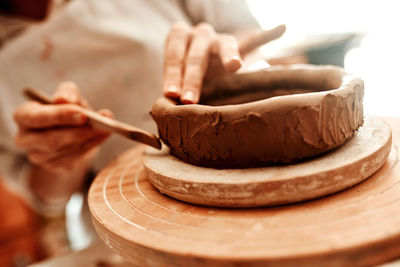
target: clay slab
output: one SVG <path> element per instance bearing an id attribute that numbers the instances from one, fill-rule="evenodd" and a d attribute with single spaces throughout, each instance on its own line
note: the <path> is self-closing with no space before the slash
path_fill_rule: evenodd
<path id="1" fill-rule="evenodd" d="M 391 145 L 391 129 L 387 124 L 377 118 L 366 118 L 364 124 L 352 139 L 341 147 L 320 157 L 295 164 L 259 168 L 237 169 L 219 169 L 200 167 L 189 164 L 169 154 L 167 149 L 160 151 L 150 148 L 146 150 L 143 161 L 149 180 L 155 187 L 163 193 L 180 200 L 196 204 L 225 207 L 251 207 L 293 203 L 331 194 L 359 183 L 377 171 L 384 163 L 389 153 Z"/>

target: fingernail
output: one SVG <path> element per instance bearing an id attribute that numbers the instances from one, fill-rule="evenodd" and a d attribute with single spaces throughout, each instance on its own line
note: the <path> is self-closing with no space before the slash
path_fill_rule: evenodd
<path id="1" fill-rule="evenodd" d="M 235 62 L 241 64 L 242 61 L 240 57 L 238 56 L 234 56 L 231 58 L 231 62 Z"/>
<path id="2" fill-rule="evenodd" d="M 58 97 L 54 99 L 53 102 L 55 104 L 63 104 L 68 103 L 68 99 L 67 101 L 66 99 L 62 97 Z"/>
<path id="3" fill-rule="evenodd" d="M 178 89 L 177 86 L 173 85 L 169 85 L 167 89 L 167 92 L 170 93 L 178 93 Z"/>
<path id="4" fill-rule="evenodd" d="M 239 69 L 242 65 L 242 63 L 241 59 L 237 56 L 234 56 L 228 61 L 227 66 L 227 70 L 230 72 L 234 72 Z"/>
<path id="5" fill-rule="evenodd" d="M 194 93 L 192 91 L 188 91 L 183 95 L 182 100 L 185 103 L 194 103 L 195 101 Z"/>
<path id="6" fill-rule="evenodd" d="M 177 86 L 175 85 L 170 85 L 167 87 L 166 94 L 168 97 L 177 98 L 179 97 L 179 90 Z"/>
<path id="7" fill-rule="evenodd" d="M 85 115 L 79 113 L 75 113 L 73 116 L 73 120 L 77 123 L 84 123 L 86 119 Z"/>

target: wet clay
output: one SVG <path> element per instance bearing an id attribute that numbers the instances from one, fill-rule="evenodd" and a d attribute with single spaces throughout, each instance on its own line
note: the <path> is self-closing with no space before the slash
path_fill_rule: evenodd
<path id="1" fill-rule="evenodd" d="M 204 87 L 201 104 L 183 105 L 166 98 L 159 99 L 154 105 L 151 113 L 158 127 L 160 137 L 164 143 L 168 145 L 172 154 L 185 161 L 196 165 L 219 168 L 241 168 L 293 162 L 317 155 L 339 146 L 348 140 L 363 123 L 363 109 L 362 104 L 364 87 L 361 79 L 345 72 L 340 68 L 328 66 L 295 65 L 273 67 L 257 72 L 226 76 L 209 84 Z"/>

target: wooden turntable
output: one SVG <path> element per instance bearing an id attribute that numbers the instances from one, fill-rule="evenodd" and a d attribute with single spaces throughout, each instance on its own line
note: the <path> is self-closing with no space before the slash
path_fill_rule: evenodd
<path id="1" fill-rule="evenodd" d="M 400 119 L 384 119 L 393 131 L 392 144 L 390 150 L 390 130 L 377 118 L 367 118 L 365 126 L 351 141 L 329 154 L 308 161 L 286 166 L 268 167 L 274 171 L 266 176 L 259 176 L 268 170 L 242 169 L 242 176 L 237 174 L 240 170 L 225 170 L 225 177 L 214 175 L 222 170 L 209 171 L 208 176 L 199 169 L 190 169 L 181 162 L 168 161 L 146 167 L 164 175 L 153 175 L 152 182 L 162 191 L 185 201 L 202 200 L 196 203 L 218 205 L 218 195 L 223 201 L 222 206 L 255 206 L 294 202 L 317 197 L 321 198 L 289 205 L 254 208 L 220 208 L 190 204 L 166 196 L 153 187 L 142 163 L 145 150 L 144 146 L 131 149 L 119 157 L 98 175 L 91 187 L 88 200 L 95 228 L 101 239 L 111 248 L 138 266 L 326 266 L 364 266 L 385 262 L 400 256 L 400 167 L 399 163 Z M 286 196 L 283 201 L 274 202 L 271 194 L 264 194 L 261 202 L 242 205 L 244 199 L 257 199 L 257 194 L 250 190 L 257 187 L 248 187 L 250 193 L 247 197 L 237 198 L 238 194 L 222 194 L 218 190 L 223 183 L 229 188 L 239 187 L 246 183 L 262 185 L 263 190 L 278 190 L 279 194 Z M 194 188 L 193 183 L 201 184 L 201 179 L 206 179 L 203 190 L 186 191 L 190 197 L 182 197 L 182 188 Z M 176 187 L 177 177 L 181 177 L 183 182 L 176 196 L 167 191 Z M 240 205 L 224 205 L 229 196 L 234 201 Z M 148 151 L 146 157 L 151 160 L 160 155 Z M 175 175 L 164 172 L 180 166 Z M 163 183 L 156 184 L 154 176 L 160 178 Z M 268 187 L 273 182 L 278 183 L 277 187 Z M 214 192 L 207 191 L 213 183 Z M 249 172 L 257 172 L 256 176 L 249 176 Z M 168 179 L 174 179 L 173 183 L 167 184 Z M 351 186 L 346 190 L 332 194 Z M 297 194 L 293 199 L 290 194 Z M 350 154 L 344 153 L 354 149 Z M 323 189 L 325 184 L 329 190 Z"/>

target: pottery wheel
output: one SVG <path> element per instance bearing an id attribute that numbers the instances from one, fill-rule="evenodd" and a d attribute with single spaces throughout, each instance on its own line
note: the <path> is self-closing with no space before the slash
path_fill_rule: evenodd
<path id="1" fill-rule="evenodd" d="M 102 240 L 109 246 L 138 266 L 226 266 L 231 264 L 237 266 L 294 266 L 356 266 L 377 264 L 400 256 L 400 170 L 398 145 L 400 145 L 400 119 L 387 119 L 393 131 L 393 144 L 389 155 L 383 166 L 368 179 L 357 185 L 341 192 L 311 201 L 276 207 L 252 208 L 247 209 L 213 208 L 188 204 L 174 199 L 162 194 L 150 184 L 142 163 L 144 147 L 131 149 L 119 157 L 99 174 L 93 183 L 89 193 L 88 199 L 95 228 Z M 359 153 L 376 144 L 370 141 Z M 380 129 L 369 132 L 373 136 Z M 372 121 L 368 119 L 366 126 Z"/>
<path id="2" fill-rule="evenodd" d="M 143 162 L 150 182 L 163 193 L 180 200 L 196 204 L 225 207 L 251 207 L 293 203 L 331 194 L 357 184 L 370 176 L 380 168 L 385 161 L 390 150 L 391 142 L 391 130 L 384 122 L 378 119 L 366 118 L 364 124 L 350 141 L 334 151 L 311 160 L 296 164 L 260 168 L 238 169 L 218 169 L 199 167 L 186 163 L 171 155 L 166 148 L 161 152 L 151 148 L 147 149 L 143 158 Z"/>

